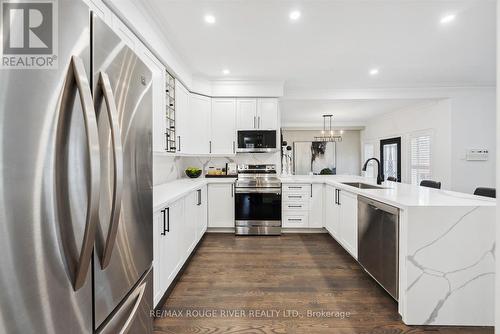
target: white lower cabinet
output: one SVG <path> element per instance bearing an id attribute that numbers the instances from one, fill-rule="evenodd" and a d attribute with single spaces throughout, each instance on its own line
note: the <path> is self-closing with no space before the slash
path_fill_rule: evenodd
<path id="1" fill-rule="evenodd" d="M 185 197 L 174 202 L 163 209 L 154 213 L 154 257 L 153 261 L 154 271 L 154 302 L 155 306 L 159 302 L 186 261 L 189 257 L 206 230 L 207 223 L 206 196 L 206 186 L 190 193 Z"/>
<path id="2" fill-rule="evenodd" d="M 218 184 L 208 184 L 208 227 L 223 228 L 234 228 L 235 210 L 234 187 L 233 183 L 222 183 Z"/>
<path id="3" fill-rule="evenodd" d="M 339 231 L 340 209 L 337 203 L 337 197 L 338 193 L 336 188 L 330 185 L 326 185 L 325 188 L 324 213 L 325 211 L 325 226 L 328 231 L 334 238 L 339 239 Z"/>
<path id="4" fill-rule="evenodd" d="M 311 184 L 310 198 L 309 205 L 309 228 L 320 228 L 324 227 L 324 212 L 323 208 L 324 194 L 324 184 Z"/>
<path id="5" fill-rule="evenodd" d="M 358 210 L 357 201 L 357 195 L 341 190 L 339 193 L 340 219 L 339 230 L 341 242 L 346 249 L 357 259 L 357 248 L 358 226 L 357 214 Z"/>
<path id="6" fill-rule="evenodd" d="M 156 280 L 154 282 L 154 303 L 157 304 L 170 285 L 180 269 L 182 265 L 184 256 L 183 247 L 183 241 L 184 209 L 184 200 L 178 200 L 154 215 L 155 219 L 154 238 L 154 258 L 153 263 Z"/>
<path id="7" fill-rule="evenodd" d="M 357 195 L 334 187 L 327 184 L 325 191 L 325 226 L 328 231 L 351 255 L 357 259 L 358 237 L 358 224 L 357 215 L 358 211 L 357 202 Z"/>
<path id="8" fill-rule="evenodd" d="M 323 203 L 324 199 L 323 188 L 324 188 L 323 184 L 282 184 L 282 226 L 285 228 L 322 228 L 324 225 L 324 216 Z"/>
<path id="9" fill-rule="evenodd" d="M 198 210 L 197 239 L 201 239 L 205 232 L 206 232 L 208 224 L 208 209 L 207 186 L 204 186 L 204 187 L 198 190 L 197 191 L 199 198 Z"/>

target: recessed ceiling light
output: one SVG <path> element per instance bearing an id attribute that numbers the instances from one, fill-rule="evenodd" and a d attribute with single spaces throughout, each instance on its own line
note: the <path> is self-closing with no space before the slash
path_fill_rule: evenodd
<path id="1" fill-rule="evenodd" d="M 371 69 L 369 73 L 371 76 L 375 76 L 375 75 L 379 74 L 379 70 L 378 68 L 374 68 L 372 69 Z"/>
<path id="2" fill-rule="evenodd" d="M 215 16 L 208 14 L 209 15 L 205 15 L 204 19 L 206 23 L 210 24 L 214 24 L 216 21 L 216 20 Z"/>
<path id="3" fill-rule="evenodd" d="M 301 16 L 301 12 L 297 10 L 293 10 L 295 11 L 290 12 L 289 17 L 292 21 L 294 21 L 298 20 Z"/>
<path id="4" fill-rule="evenodd" d="M 441 24 L 446 24 L 450 23 L 455 20 L 456 16 L 455 14 L 449 14 L 444 16 L 443 16 L 440 21 Z"/>
<path id="5" fill-rule="evenodd" d="M 230 74 L 230 70 L 228 69 L 223 69 L 222 72 L 225 76 L 226 75 Z"/>

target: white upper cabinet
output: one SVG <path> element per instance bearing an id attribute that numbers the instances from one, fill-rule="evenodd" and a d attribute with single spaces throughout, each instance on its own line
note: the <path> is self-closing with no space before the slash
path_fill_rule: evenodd
<path id="1" fill-rule="evenodd" d="M 235 154 L 236 146 L 236 99 L 224 98 L 212 98 L 211 123 L 211 139 L 209 144 L 210 154 L 226 154 L 230 155 Z"/>
<path id="2" fill-rule="evenodd" d="M 190 94 L 188 90 L 176 79 L 175 86 L 175 106 L 176 128 L 176 147 L 178 153 L 188 153 L 189 147 L 190 146 L 189 142 L 190 122 L 189 116 L 190 112 L 189 107 Z"/>
<path id="3" fill-rule="evenodd" d="M 189 128 L 188 128 L 184 138 L 185 146 L 185 153 L 196 154 L 209 154 L 210 126 L 209 128 L 211 112 L 211 98 L 196 94 L 190 94 L 188 118 Z"/>
<path id="4" fill-rule="evenodd" d="M 279 112 L 278 101 L 276 98 L 261 98 L 257 100 L 257 128 L 263 130 L 276 130 L 279 128 L 278 119 Z"/>
<path id="5" fill-rule="evenodd" d="M 237 102 L 237 130 L 253 130 L 257 128 L 257 99 L 237 99 L 236 104 Z"/>
<path id="6" fill-rule="evenodd" d="M 165 113 L 165 97 L 164 99 L 165 91 L 165 69 L 162 63 L 148 50 L 144 49 L 140 56 L 142 59 L 152 72 L 152 100 L 153 138 L 153 152 L 165 152 L 166 148 L 166 133 Z"/>
<path id="7" fill-rule="evenodd" d="M 237 130 L 277 130 L 279 126 L 279 113 L 278 100 L 274 98 L 244 99 L 237 99 Z"/>

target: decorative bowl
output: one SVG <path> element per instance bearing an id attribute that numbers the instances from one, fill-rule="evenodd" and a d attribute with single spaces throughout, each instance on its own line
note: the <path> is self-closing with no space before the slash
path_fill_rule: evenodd
<path id="1" fill-rule="evenodd" d="M 198 168 L 188 168 L 185 170 L 185 174 L 190 178 L 197 178 L 202 174 L 202 170 Z"/>

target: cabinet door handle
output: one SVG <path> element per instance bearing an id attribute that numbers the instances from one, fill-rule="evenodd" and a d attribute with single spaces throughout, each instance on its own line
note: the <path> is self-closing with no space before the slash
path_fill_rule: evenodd
<path id="1" fill-rule="evenodd" d="M 289 195 L 288 198 L 302 198 L 302 196 L 299 196 Z"/>
<path id="2" fill-rule="evenodd" d="M 290 218 L 287 220 L 292 221 L 302 221 L 302 219 L 298 219 Z"/>
<path id="3" fill-rule="evenodd" d="M 181 137 L 179 136 L 177 136 L 178 140 L 178 146 L 177 150 L 180 151 L 181 151 Z"/>
<path id="4" fill-rule="evenodd" d="M 197 190 L 198 194 L 198 202 L 197 204 L 198 206 L 201 205 L 201 189 L 199 189 Z"/>
<path id="5" fill-rule="evenodd" d="M 233 154 L 237 153 L 235 151 L 235 141 L 233 141 Z"/>
<path id="6" fill-rule="evenodd" d="M 337 200 L 337 204 L 340 205 L 341 205 L 340 198 L 340 189 L 337 189 L 338 193 Z"/>
<path id="7" fill-rule="evenodd" d="M 161 212 L 163 216 L 163 231 L 161 233 L 162 236 L 166 235 L 166 209 L 162 209 L 164 210 L 161 210 Z"/>
<path id="8" fill-rule="evenodd" d="M 170 232 L 170 219 L 169 208 L 166 208 L 167 223 L 167 227 L 166 232 Z"/>
<path id="9" fill-rule="evenodd" d="M 288 186 L 288 189 L 302 189 L 302 187 L 300 186 Z"/>
<path id="10" fill-rule="evenodd" d="M 260 128 L 260 116 L 258 116 L 257 119 L 257 128 L 261 129 Z"/>
<path id="11" fill-rule="evenodd" d="M 302 206 L 300 205 L 288 205 L 288 208 L 302 208 Z"/>
<path id="12" fill-rule="evenodd" d="M 312 199 L 313 195 L 313 186 L 311 183 L 310 188 L 310 196 Z"/>
<path id="13" fill-rule="evenodd" d="M 231 197 L 234 197 L 234 184 L 231 184 Z"/>
<path id="14" fill-rule="evenodd" d="M 212 141 L 209 141 L 209 153 L 212 153 Z"/>
<path id="15" fill-rule="evenodd" d="M 254 116 L 254 130 L 256 127 L 256 116 Z"/>

